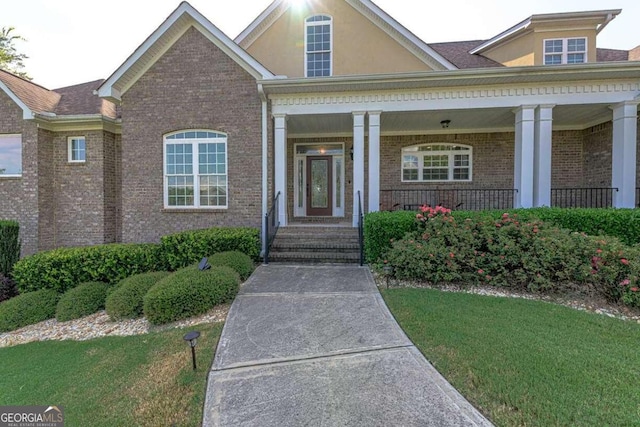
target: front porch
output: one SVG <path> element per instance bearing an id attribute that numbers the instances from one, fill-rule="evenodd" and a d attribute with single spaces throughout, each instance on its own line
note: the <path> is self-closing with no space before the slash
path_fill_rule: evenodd
<path id="1" fill-rule="evenodd" d="M 404 79 L 371 77 L 370 81 L 342 79 L 323 79 L 323 85 L 307 82 L 270 83 L 266 89 L 272 102 L 274 121 L 274 188 L 280 194 L 279 219 L 281 227 L 297 221 L 320 223 L 338 221 L 357 227 L 359 207 L 366 213 L 381 210 L 414 209 L 423 204 L 470 210 L 521 208 L 545 206 L 635 208 L 638 202 L 637 189 L 640 184 L 637 172 L 639 83 L 617 67 L 612 73 L 621 72 L 616 84 L 601 84 L 602 74 L 594 69 L 565 73 L 540 67 L 534 84 L 524 74 L 510 75 L 508 81 L 497 77 L 503 70 L 494 70 L 453 80 L 438 74 L 411 76 Z"/>

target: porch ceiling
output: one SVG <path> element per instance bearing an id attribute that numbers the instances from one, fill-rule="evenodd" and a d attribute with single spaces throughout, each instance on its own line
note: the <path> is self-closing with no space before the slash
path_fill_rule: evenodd
<path id="1" fill-rule="evenodd" d="M 421 133 L 436 134 L 440 133 L 513 131 L 515 122 L 515 116 L 511 108 L 489 108 L 485 109 L 394 112 L 383 112 L 381 116 L 381 134 L 410 134 Z M 326 135 L 351 135 L 353 131 L 353 123 L 351 114 L 316 114 L 312 115 L 298 115 L 290 116 L 287 125 L 289 137 L 308 137 Z M 608 104 L 558 106 L 553 109 L 553 126 L 557 130 L 583 129 L 612 119 L 612 112 Z M 449 129 L 443 129 L 440 122 L 444 120 L 451 120 Z"/>

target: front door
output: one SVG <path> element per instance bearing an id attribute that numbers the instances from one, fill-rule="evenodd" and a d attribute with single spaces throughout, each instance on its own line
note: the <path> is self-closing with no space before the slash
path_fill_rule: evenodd
<path id="1" fill-rule="evenodd" d="M 307 216 L 333 216 L 333 176 L 333 156 L 307 156 Z"/>

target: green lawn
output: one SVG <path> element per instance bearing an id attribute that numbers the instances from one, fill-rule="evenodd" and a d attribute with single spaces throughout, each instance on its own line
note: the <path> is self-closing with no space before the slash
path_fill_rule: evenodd
<path id="1" fill-rule="evenodd" d="M 489 297 L 422 289 L 391 289 L 382 292 L 389 307 L 407 334 L 437 369 L 468 399 L 498 426 L 640 426 L 640 324 L 613 319 L 548 303 L 518 299 Z"/>
<path id="2" fill-rule="evenodd" d="M 69 341 L 38 342 L 0 349 L 0 405 L 56 405 L 64 407 L 66 426 L 201 426 L 207 376 L 222 327 L 220 323 L 129 337 L 110 337 L 81 342 Z M 199 330 L 202 334 L 197 346 L 198 371 L 193 373 L 190 350 L 181 337 L 189 330 Z"/>

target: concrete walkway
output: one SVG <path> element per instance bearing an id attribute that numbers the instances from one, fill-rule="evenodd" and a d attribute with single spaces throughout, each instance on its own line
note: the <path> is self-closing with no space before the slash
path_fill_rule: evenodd
<path id="1" fill-rule="evenodd" d="M 270 265 L 260 267 L 244 285 L 232 306 L 218 346 L 207 388 L 204 417 L 204 426 L 492 426 L 489 422 L 462 397 L 426 360 L 404 334 L 388 310 L 376 288 L 368 268 L 331 266 L 296 266 Z"/>

